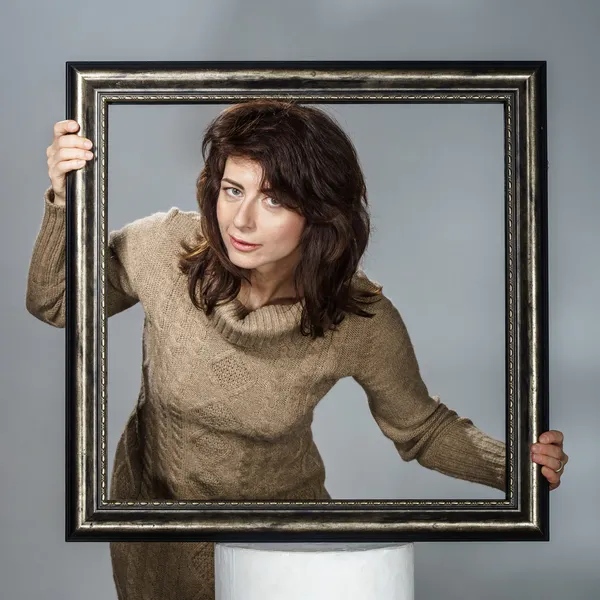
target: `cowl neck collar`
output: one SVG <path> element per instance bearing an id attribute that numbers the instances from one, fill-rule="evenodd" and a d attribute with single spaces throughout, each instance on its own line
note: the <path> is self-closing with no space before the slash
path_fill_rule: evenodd
<path id="1" fill-rule="evenodd" d="M 232 343 L 240 346 L 252 348 L 260 348 L 266 345 L 275 343 L 286 337 L 291 337 L 300 332 L 300 322 L 304 303 L 303 299 L 291 304 L 268 304 L 253 310 L 248 309 L 237 297 L 227 302 L 216 305 L 208 318 L 217 332 Z M 364 290 L 372 286 L 373 282 L 368 279 L 364 271 L 358 270 L 353 279 L 353 287 Z"/>
<path id="2" fill-rule="evenodd" d="M 250 311 L 239 299 L 235 298 L 229 302 L 217 305 L 209 317 L 212 321 L 214 328 L 230 342 L 241 346 L 259 348 L 266 344 L 275 342 L 283 337 L 292 335 L 299 330 L 303 304 L 302 299 L 293 304 L 269 304 Z"/>

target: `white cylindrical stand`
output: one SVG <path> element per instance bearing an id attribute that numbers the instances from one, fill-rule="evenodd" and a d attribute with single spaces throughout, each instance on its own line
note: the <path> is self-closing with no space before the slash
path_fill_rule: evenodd
<path id="1" fill-rule="evenodd" d="M 215 582 L 216 600 L 414 600 L 414 545 L 410 543 L 324 543 L 215 543 Z"/>

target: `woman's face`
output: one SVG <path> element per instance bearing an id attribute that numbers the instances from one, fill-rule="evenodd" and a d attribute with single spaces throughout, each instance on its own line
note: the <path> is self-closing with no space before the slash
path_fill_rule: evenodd
<path id="1" fill-rule="evenodd" d="M 280 274 L 285 276 L 291 272 L 300 259 L 299 241 L 306 221 L 303 216 L 280 205 L 276 200 L 261 192 L 259 186 L 262 174 L 262 167 L 254 161 L 236 157 L 228 157 L 223 174 L 217 205 L 217 217 L 221 234 L 230 260 L 237 266 L 244 269 L 255 269 L 268 277 L 276 277 Z M 245 247 L 238 245 L 231 237 L 256 245 Z"/>

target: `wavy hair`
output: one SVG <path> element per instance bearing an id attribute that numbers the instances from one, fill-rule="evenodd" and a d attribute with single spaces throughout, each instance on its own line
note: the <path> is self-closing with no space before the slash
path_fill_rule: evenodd
<path id="1" fill-rule="evenodd" d="M 204 165 L 196 181 L 196 196 L 201 216 L 201 229 L 193 246 L 182 243 L 184 251 L 179 258 L 179 269 L 188 276 L 188 291 L 194 305 L 209 315 L 217 303 L 230 301 L 239 295 L 242 277 L 250 283 L 243 270 L 231 262 L 220 233 L 216 207 L 226 161 L 229 156 L 256 161 L 263 169 L 261 189 L 268 183 L 269 195 L 286 208 L 305 216 L 305 225 L 300 241 L 301 258 L 293 274 L 296 291 L 300 282 L 303 290 L 302 314 L 300 327 L 302 334 L 320 337 L 343 321 L 346 312 L 368 317 L 374 316 L 360 307 L 360 303 L 370 303 L 372 298 L 381 294 L 381 285 L 374 292 L 353 288 L 352 281 L 368 243 L 371 227 L 365 181 L 353 143 L 333 118 L 317 107 L 303 106 L 291 100 L 256 99 L 231 105 L 219 114 L 206 128 L 202 146 Z"/>

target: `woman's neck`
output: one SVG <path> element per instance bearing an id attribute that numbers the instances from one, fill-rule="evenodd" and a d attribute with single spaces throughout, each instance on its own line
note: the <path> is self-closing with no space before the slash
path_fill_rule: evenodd
<path id="1" fill-rule="evenodd" d="M 293 282 L 268 289 L 267 287 L 260 287 L 255 284 L 250 285 L 243 280 L 237 298 L 248 310 L 256 310 L 266 305 L 281 304 L 293 304 L 297 302 L 301 299 L 302 295 L 294 290 Z"/>

